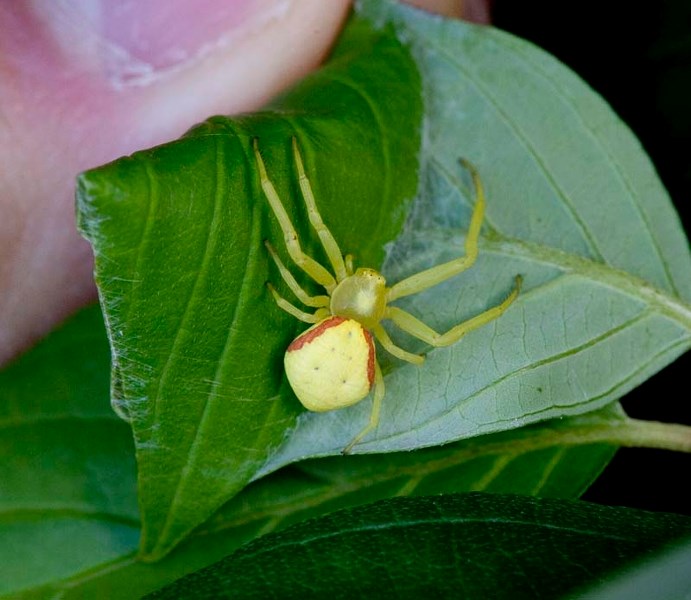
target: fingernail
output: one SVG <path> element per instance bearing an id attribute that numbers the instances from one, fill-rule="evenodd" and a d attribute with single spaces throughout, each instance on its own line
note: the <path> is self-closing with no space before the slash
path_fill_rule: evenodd
<path id="1" fill-rule="evenodd" d="M 113 85 L 123 87 L 145 85 L 167 73 L 194 63 L 220 48 L 233 43 L 237 38 L 255 30 L 269 20 L 279 18 L 288 11 L 292 0 L 124 0 L 118 3 L 107 0 L 38 0 L 32 4 L 44 24 L 53 30 L 56 39 L 65 52 L 102 71 Z"/>

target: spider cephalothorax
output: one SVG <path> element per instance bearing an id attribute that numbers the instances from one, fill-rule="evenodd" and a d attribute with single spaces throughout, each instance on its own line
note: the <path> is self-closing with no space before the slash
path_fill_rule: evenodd
<path id="1" fill-rule="evenodd" d="M 312 313 L 301 310 L 279 295 L 271 284 L 267 284 L 279 307 L 299 319 L 314 325 L 294 340 L 287 349 L 284 361 L 287 377 L 296 395 L 305 407 L 313 411 L 328 411 L 352 405 L 365 398 L 374 386 L 373 404 L 369 423 L 342 452 L 347 452 L 377 425 L 384 392 L 384 381 L 377 361 L 373 337 L 390 353 L 403 360 L 418 364 L 424 361 L 423 356 L 408 352 L 394 344 L 381 324 L 382 320 L 389 319 L 401 329 L 433 346 L 446 346 L 454 343 L 467 333 L 499 317 L 518 296 L 522 277 L 516 276 L 515 288 L 503 302 L 441 334 L 435 331 L 411 314 L 390 304 L 393 300 L 425 290 L 468 269 L 477 259 L 479 234 L 484 214 L 485 199 L 482 185 L 476 170 L 466 161 L 461 162 L 471 173 L 476 191 L 476 201 L 465 242 L 465 255 L 411 276 L 388 288 L 382 274 L 371 268 L 353 269 L 352 255 L 345 256 L 319 214 L 297 143 L 293 137 L 292 145 L 300 186 L 307 208 L 309 220 L 321 241 L 332 268 L 333 274 L 302 251 L 297 234 L 268 175 L 255 138 L 253 146 L 260 174 L 261 185 L 283 232 L 287 250 L 294 263 L 326 290 L 326 295 L 309 296 L 282 262 L 269 242 L 266 246 L 286 284 L 303 304 L 316 310 Z"/>

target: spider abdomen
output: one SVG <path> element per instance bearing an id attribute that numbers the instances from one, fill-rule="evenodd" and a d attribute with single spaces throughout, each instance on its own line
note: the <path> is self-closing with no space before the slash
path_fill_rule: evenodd
<path id="1" fill-rule="evenodd" d="M 319 412 L 342 408 L 357 403 L 368 395 L 374 382 L 375 370 L 375 349 L 371 333 L 357 321 L 337 316 L 332 316 L 317 323 L 295 339 L 287 349 L 284 360 L 286 374 L 293 390 L 300 401 L 307 409 Z"/>

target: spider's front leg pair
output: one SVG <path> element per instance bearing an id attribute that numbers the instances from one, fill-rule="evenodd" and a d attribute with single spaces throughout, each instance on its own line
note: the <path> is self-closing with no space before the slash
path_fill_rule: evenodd
<path id="1" fill-rule="evenodd" d="M 499 317 L 515 299 L 519 292 L 521 279 L 517 276 L 515 289 L 502 303 L 440 334 L 406 311 L 388 305 L 392 301 L 430 288 L 470 268 L 477 258 L 479 233 L 484 215 L 485 200 L 481 182 L 475 169 L 469 163 L 463 162 L 471 172 L 476 191 L 476 200 L 465 244 L 465 255 L 407 278 L 391 287 L 386 287 L 384 278 L 374 269 L 361 268 L 353 271 L 352 256 L 344 257 L 335 239 L 320 217 L 295 137 L 292 148 L 301 190 L 307 209 L 309 221 L 319 237 L 334 273 L 303 252 L 295 229 L 268 175 L 255 138 L 253 144 L 262 188 L 280 225 L 290 259 L 311 278 L 326 289 L 326 295 L 311 296 L 302 288 L 267 241 L 266 246 L 284 281 L 301 303 L 316 310 L 312 313 L 301 310 L 284 298 L 268 283 L 269 288 L 278 306 L 295 317 L 313 326 L 293 341 L 286 352 L 285 361 L 286 374 L 298 398 L 309 410 L 322 411 L 346 407 L 362 400 L 374 386 L 373 404 L 368 424 L 345 449 L 345 454 L 378 424 L 381 405 L 385 392 L 382 374 L 376 358 L 371 331 L 384 348 L 398 358 L 418 364 L 424 361 L 423 357 L 406 351 L 394 344 L 380 323 L 384 319 L 389 319 L 401 329 L 433 346 L 446 346 L 454 343 L 467 333 Z"/>

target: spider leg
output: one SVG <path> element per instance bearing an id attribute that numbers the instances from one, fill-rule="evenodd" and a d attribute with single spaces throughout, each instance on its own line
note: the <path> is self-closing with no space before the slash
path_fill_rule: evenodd
<path id="1" fill-rule="evenodd" d="M 329 297 L 324 295 L 318 296 L 310 296 L 298 283 L 290 272 L 285 266 L 270 243 L 271 242 L 265 241 L 265 245 L 270 255 L 278 268 L 282 278 L 291 290 L 300 301 L 307 306 L 316 308 L 319 307 L 327 307 L 329 304 Z"/>
<path id="2" fill-rule="evenodd" d="M 374 394 L 372 403 L 372 407 L 368 423 L 362 431 L 342 450 L 342 454 L 349 454 L 353 447 L 375 428 L 379 423 L 382 400 L 385 393 L 385 387 L 383 378 L 380 367 L 375 359 L 375 371 Z"/>
<path id="3" fill-rule="evenodd" d="M 291 303 L 281 296 L 271 284 L 267 282 L 267 286 L 273 297 L 277 305 L 282 309 L 296 318 L 306 323 L 315 324 L 327 317 L 330 314 L 328 309 L 322 308 L 318 309 L 315 313 L 311 314 L 301 310 L 296 307 Z"/>
<path id="4" fill-rule="evenodd" d="M 522 277 L 517 274 L 515 288 L 504 301 L 466 321 L 459 324 L 442 334 L 438 333 L 421 321 L 409 313 L 397 307 L 387 307 L 384 318 L 389 318 L 399 327 L 411 335 L 418 338 L 435 347 L 447 346 L 456 342 L 467 333 L 484 325 L 497 318 L 504 313 L 517 297 L 521 288 Z"/>
<path id="5" fill-rule="evenodd" d="M 408 352 L 394 344 L 385 330 L 379 323 L 372 328 L 372 331 L 385 350 L 400 359 L 415 364 L 422 364 L 424 361 L 424 357 L 419 355 Z"/>
<path id="6" fill-rule="evenodd" d="M 461 257 L 425 270 L 409 277 L 393 285 L 387 292 L 387 302 L 406 296 L 417 293 L 434 286 L 470 268 L 474 263 L 478 254 L 478 240 L 485 210 L 485 196 L 483 187 L 478 173 L 474 166 L 464 159 L 461 159 L 461 164 L 470 172 L 476 192 L 476 199 L 474 208 L 465 241 L 465 255 Z"/>
<path id="7" fill-rule="evenodd" d="M 317 233 L 320 239 L 339 282 L 346 278 L 347 271 L 340 248 L 330 231 L 324 223 L 318 210 L 316 204 L 309 180 L 306 175 L 301 154 L 298 145 L 296 137 L 292 137 L 292 147 L 298 173 L 299 183 L 308 211 L 308 217 L 313 227 Z"/>
<path id="8" fill-rule="evenodd" d="M 345 264 L 347 275 L 352 275 L 354 272 L 354 266 L 353 264 L 354 258 L 352 254 L 349 254 L 345 256 Z"/>
<path id="9" fill-rule="evenodd" d="M 268 177 L 265 165 L 259 151 L 257 137 L 253 141 L 253 147 L 256 161 L 259 169 L 261 186 L 282 229 L 287 250 L 291 258 L 297 266 L 318 283 L 326 288 L 329 293 L 336 287 L 336 281 L 329 271 L 315 260 L 304 253 L 301 248 L 297 233 L 272 183 Z"/>

